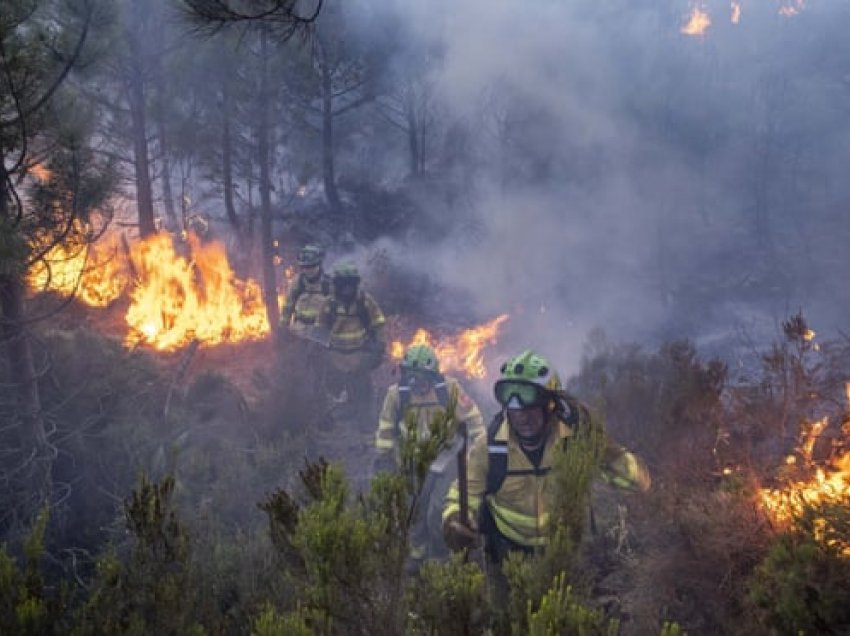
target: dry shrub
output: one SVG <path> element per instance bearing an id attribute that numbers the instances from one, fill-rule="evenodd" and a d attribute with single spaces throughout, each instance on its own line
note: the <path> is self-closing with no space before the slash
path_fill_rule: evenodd
<path id="1" fill-rule="evenodd" d="M 764 556 L 772 539 L 772 531 L 764 515 L 747 492 L 731 492 L 721 489 L 682 489 L 661 486 L 651 497 L 647 506 L 636 514 L 636 532 L 644 541 L 643 551 L 634 568 L 635 590 L 624 609 L 633 616 L 636 633 L 647 633 L 665 619 L 675 619 L 689 633 L 732 633 L 742 614 L 741 602 L 749 575 Z"/>

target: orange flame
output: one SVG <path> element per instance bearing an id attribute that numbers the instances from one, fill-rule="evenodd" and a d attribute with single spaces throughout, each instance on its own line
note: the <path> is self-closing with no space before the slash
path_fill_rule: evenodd
<path id="1" fill-rule="evenodd" d="M 191 232 L 186 239 L 190 257 L 184 257 L 176 252 L 170 234 L 157 234 L 133 247 L 132 260 L 137 279 L 130 293 L 131 305 L 126 316 L 130 331 L 124 342 L 129 345 L 145 343 L 159 350 L 174 350 L 197 340 L 207 345 L 263 338 L 269 331 L 260 285 L 251 279 L 243 282 L 236 279 L 227 260 L 224 244 L 217 242 L 204 244 Z"/>
<path id="2" fill-rule="evenodd" d="M 763 488 L 760 492 L 761 505 L 778 524 L 784 525 L 803 512 L 805 506 L 820 503 L 844 503 L 850 495 L 850 450 L 840 454 L 825 466 L 814 466 L 814 474 L 806 479 L 793 481 L 780 488 Z M 827 417 L 815 422 L 808 423 L 798 450 L 808 468 L 812 468 L 812 456 L 815 443 L 828 424 Z M 784 460 L 788 466 L 796 466 L 796 458 L 792 455 Z M 839 546 L 843 554 L 850 555 L 850 545 Z M 850 384 L 848 384 L 848 399 L 850 399 Z"/>
<path id="3" fill-rule="evenodd" d="M 391 345 L 391 354 L 394 359 L 400 360 L 408 347 L 419 344 L 426 344 L 434 349 L 442 371 L 461 370 L 470 378 L 483 378 L 486 374 L 483 351 L 486 345 L 495 343 L 501 325 L 508 320 L 508 314 L 502 314 L 487 323 L 465 330 L 455 337 L 441 338 L 436 338 L 425 329 L 418 329 L 411 340 L 405 344 L 400 341 L 394 341 Z"/>
<path id="4" fill-rule="evenodd" d="M 111 235 L 101 239 L 102 243 L 58 244 L 51 248 L 43 258 L 35 263 L 27 274 L 27 282 L 32 289 L 55 292 L 65 296 L 76 295 L 79 300 L 93 307 L 106 307 L 120 296 L 129 280 L 125 265 L 118 256 L 119 246 L 117 236 Z"/>
<path id="5" fill-rule="evenodd" d="M 837 501 L 843 496 L 850 494 L 850 451 L 838 457 L 828 467 L 818 467 L 813 477 L 805 481 L 792 482 L 782 489 L 761 489 L 761 501 L 763 506 L 777 522 L 785 522 L 801 512 L 805 503 L 812 503 Z"/>
<path id="6" fill-rule="evenodd" d="M 742 7 L 741 3 L 737 0 L 731 0 L 731 8 L 732 12 L 731 17 L 731 22 L 734 24 L 738 24 L 740 21 L 742 11 Z"/>
<path id="7" fill-rule="evenodd" d="M 703 36 L 711 24 L 711 20 L 708 14 L 699 6 L 695 5 L 692 9 L 687 23 L 680 29 L 680 33 L 690 36 Z"/>
<path id="8" fill-rule="evenodd" d="M 44 166 L 44 165 L 40 163 L 36 163 L 28 168 L 28 172 L 34 176 L 39 182 L 44 183 L 48 182 L 52 175 L 51 171 Z"/>

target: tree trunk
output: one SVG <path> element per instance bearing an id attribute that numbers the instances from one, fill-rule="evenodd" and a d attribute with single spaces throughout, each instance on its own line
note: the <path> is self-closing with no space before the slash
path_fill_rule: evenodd
<path id="1" fill-rule="evenodd" d="M 271 204 L 271 163 L 269 138 L 271 134 L 269 122 L 269 85 L 267 63 L 268 50 L 266 32 L 261 31 L 261 75 L 260 98 L 258 118 L 258 157 L 260 172 L 261 224 L 261 251 L 263 278 L 263 292 L 267 315 L 273 338 L 277 338 L 279 323 L 279 308 L 277 296 L 276 275 L 274 267 L 273 228 Z"/>
<path id="2" fill-rule="evenodd" d="M 178 227 L 178 222 L 173 199 L 173 192 L 171 184 L 171 175 L 168 140 L 164 122 L 160 121 L 158 127 L 159 131 L 160 149 L 162 156 L 162 185 L 163 199 L 165 211 L 170 227 L 174 228 Z"/>
<path id="3" fill-rule="evenodd" d="M 134 165 L 136 181 L 136 194 L 138 209 L 139 231 L 142 238 L 152 235 L 156 232 L 154 215 L 147 139 L 146 106 L 144 82 L 139 69 L 133 69 L 129 80 L 128 93 L 128 100 L 131 113 L 134 156 Z"/>
<path id="4" fill-rule="evenodd" d="M 49 501 L 52 489 L 52 467 L 53 457 L 46 437 L 36 372 L 29 338 L 25 330 L 24 287 L 22 276 L 15 263 L 7 262 L 0 272 L 0 340 L 5 348 L 18 422 L 2 439 L 3 451 L 13 450 L 12 460 L 4 462 L 0 472 L 9 471 L 10 475 L 3 478 L 13 481 L 12 495 L 15 499 L 16 513 L 13 518 L 26 522 L 36 515 L 45 502 Z M 6 229 L 14 232 L 9 206 L 9 195 L 7 189 L 7 175 L 0 155 L 0 221 Z"/>
<path id="5" fill-rule="evenodd" d="M 233 182 L 233 167 L 231 131 L 231 111 L 230 90 L 226 78 L 222 84 L 222 160 L 224 200 L 226 215 L 230 224 L 238 233 L 240 226 L 234 203 Z"/>
<path id="6" fill-rule="evenodd" d="M 324 189 L 327 201 L 333 213 L 340 213 L 342 208 L 335 180 L 333 110 L 332 75 L 327 63 L 324 48 L 319 42 L 318 48 L 321 76 L 322 102 L 322 156 Z"/>

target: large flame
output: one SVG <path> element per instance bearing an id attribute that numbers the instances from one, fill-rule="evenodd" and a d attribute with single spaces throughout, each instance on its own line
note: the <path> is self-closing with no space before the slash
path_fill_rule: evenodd
<path id="1" fill-rule="evenodd" d="M 129 346 L 145 344 L 162 351 L 175 350 L 196 340 L 203 344 L 215 344 L 263 338 L 270 331 L 259 284 L 251 279 L 243 281 L 236 278 L 229 264 L 224 245 L 219 242 L 203 243 L 190 231 L 178 252 L 171 234 L 159 233 L 130 246 L 115 234 L 108 234 L 95 243 L 55 245 L 28 273 L 28 283 L 32 289 L 53 291 L 65 296 L 75 295 L 81 301 L 94 307 L 104 307 L 129 292 L 130 304 L 125 319 L 130 329 L 124 341 Z"/>
<path id="2" fill-rule="evenodd" d="M 486 374 L 483 352 L 486 345 L 495 343 L 501 325 L 508 320 L 508 314 L 503 314 L 486 323 L 466 330 L 453 337 L 436 337 L 424 329 L 419 328 L 406 344 L 401 341 L 394 341 L 391 346 L 391 356 L 398 360 L 402 358 L 406 349 L 414 344 L 425 344 L 434 348 L 442 371 L 461 371 L 471 378 L 483 378 Z"/>
<path id="3" fill-rule="evenodd" d="M 79 300 L 93 307 L 106 307 L 121 295 L 129 280 L 124 260 L 120 256 L 117 236 L 102 237 L 99 243 L 58 244 L 51 248 L 44 257 L 33 265 L 27 275 L 27 281 L 32 289 L 55 292 L 65 296 L 76 295 Z"/>
<path id="4" fill-rule="evenodd" d="M 694 5 L 689 16 L 688 21 L 684 24 L 680 30 L 681 33 L 690 36 L 703 36 L 711 24 L 711 20 L 707 12 L 702 9 L 699 5 Z"/>
<path id="5" fill-rule="evenodd" d="M 125 318 L 131 330 L 125 339 L 128 346 L 143 342 L 159 350 L 175 350 L 196 340 L 207 345 L 262 338 L 270 331 L 259 284 L 250 279 L 244 282 L 236 279 L 228 262 L 224 246 L 221 242 L 203 243 L 190 232 L 185 243 L 188 253 L 184 256 L 177 253 L 170 235 L 161 233 L 135 245 L 131 252 L 135 279 L 130 295 L 132 303 Z"/>

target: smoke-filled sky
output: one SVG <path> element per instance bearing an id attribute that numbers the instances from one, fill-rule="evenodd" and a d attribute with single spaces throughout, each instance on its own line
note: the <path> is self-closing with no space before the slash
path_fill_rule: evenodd
<path id="1" fill-rule="evenodd" d="M 850 187 L 845 176 L 850 155 L 850 4 L 842 0 L 742 0 L 739 23 L 733 25 L 729 2 L 702 3 L 712 24 L 701 37 L 681 34 L 693 5 L 686 2 L 617 2 L 594 0 L 519 2 L 504 0 L 405 2 L 390 3 L 410 41 L 437 44 L 442 56 L 430 73 L 448 121 L 461 122 L 472 141 L 476 169 L 470 172 L 467 210 L 484 228 L 469 242 L 460 236 L 422 256 L 404 245 L 403 253 L 470 291 L 482 317 L 508 310 L 513 316 L 512 340 L 545 348 L 556 358 L 575 361 L 589 327 L 600 325 L 616 338 L 714 337 L 739 327 L 761 329 L 802 308 L 825 333 L 842 327 L 850 296 L 842 283 L 846 269 Z M 434 207 L 434 215 L 456 213 Z"/>

